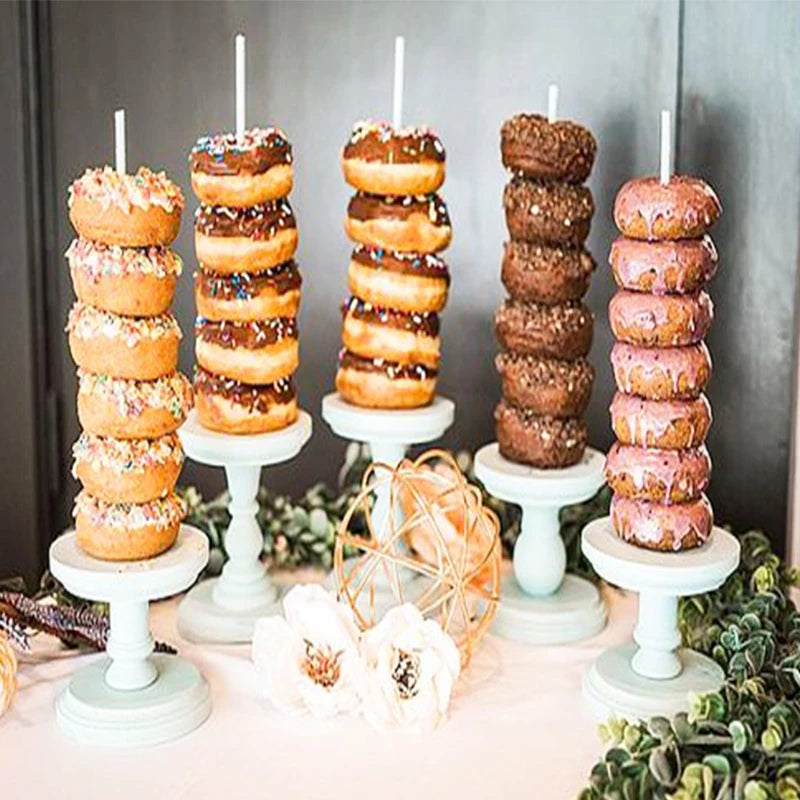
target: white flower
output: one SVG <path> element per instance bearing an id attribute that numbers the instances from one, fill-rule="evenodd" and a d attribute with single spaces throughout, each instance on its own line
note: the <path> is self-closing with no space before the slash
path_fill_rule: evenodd
<path id="1" fill-rule="evenodd" d="M 358 645 L 359 632 L 351 608 L 339 602 L 319 585 L 297 585 L 283 599 L 284 617 L 276 616 L 259 619 L 255 625 L 252 654 L 264 694 L 279 710 L 294 714 L 308 712 L 318 718 L 329 718 L 339 713 L 355 710 L 359 704 L 359 688 L 363 683 L 363 672 Z"/>
<path id="2" fill-rule="evenodd" d="M 380 622 L 362 635 L 362 655 L 365 661 L 366 677 L 362 711 L 367 720 L 376 728 L 384 730 L 397 726 L 409 727 L 419 731 L 432 730 L 445 717 L 454 683 L 460 673 L 460 657 L 456 645 L 435 620 L 425 620 L 417 607 L 408 603 L 389 610 Z"/>

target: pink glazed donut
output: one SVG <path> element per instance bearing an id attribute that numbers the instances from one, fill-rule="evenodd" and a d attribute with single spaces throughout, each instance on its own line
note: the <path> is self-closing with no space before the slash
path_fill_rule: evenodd
<path id="1" fill-rule="evenodd" d="M 713 526 L 713 510 L 705 494 L 693 501 L 671 505 L 667 505 L 640 500 L 630 499 L 617 495 L 612 498 L 610 511 L 612 526 L 617 535 L 624 540 L 641 547 L 660 550 L 677 551 L 691 549 L 704 543 L 710 536 Z"/>

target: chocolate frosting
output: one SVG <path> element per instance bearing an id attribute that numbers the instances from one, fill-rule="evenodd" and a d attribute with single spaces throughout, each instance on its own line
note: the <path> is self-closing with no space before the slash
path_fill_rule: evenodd
<path id="1" fill-rule="evenodd" d="M 240 138 L 234 133 L 221 134 L 199 138 L 189 157 L 191 171 L 218 176 L 245 175 L 254 175 L 264 173 L 272 167 L 281 164 L 292 164 L 292 149 L 283 132 L 275 128 L 259 129 L 246 130 Z"/>
<path id="2" fill-rule="evenodd" d="M 408 379 L 423 380 L 436 377 L 438 370 L 419 364 L 402 365 L 395 362 L 379 359 L 370 359 L 359 356 L 348 350 L 341 350 L 340 355 L 340 368 L 384 374 L 391 379 Z"/>
<path id="3" fill-rule="evenodd" d="M 211 321 L 198 316 L 195 327 L 196 337 L 210 344 L 214 344 L 230 350 L 239 346 L 248 349 L 259 349 L 272 345 L 287 338 L 297 339 L 298 335 L 296 320 L 292 318 L 273 318 L 261 321 L 234 322 L 230 321 Z"/>
<path id="4" fill-rule="evenodd" d="M 420 214 L 427 217 L 434 226 L 450 226 L 450 220 L 446 205 L 438 194 L 407 196 L 382 196 L 359 191 L 351 198 L 347 212 L 350 217 L 362 221 L 371 219 L 386 218 L 404 220 L 409 218 L 413 214 Z"/>
<path id="5" fill-rule="evenodd" d="M 214 206 L 200 205 L 195 214 L 195 230 L 207 236 L 230 237 L 245 237 L 260 240 L 266 240 L 273 237 L 281 230 L 297 227 L 291 206 L 285 198 L 275 200 L 245 208 L 237 208 L 225 206 Z"/>
<path id="6" fill-rule="evenodd" d="M 343 157 L 348 158 L 360 159 L 371 162 L 409 164 L 427 161 L 445 162 L 445 151 L 438 136 L 428 128 L 405 128 L 394 130 L 388 123 L 360 122 L 355 126 L 351 135 L 343 150 Z"/>
<path id="7" fill-rule="evenodd" d="M 450 278 L 446 263 L 438 255 L 409 252 L 390 251 L 357 243 L 351 257 L 353 261 L 368 267 L 404 274 L 443 279 L 449 284 Z"/>
<path id="8" fill-rule="evenodd" d="M 203 270 L 196 271 L 194 276 L 195 284 L 202 296 L 226 301 L 235 300 L 249 300 L 259 295 L 263 290 L 270 289 L 280 294 L 300 288 L 302 281 L 296 262 L 292 260 L 258 273 L 221 274 Z"/>
<path id="9" fill-rule="evenodd" d="M 248 411 L 260 413 L 267 413 L 273 405 L 287 403 L 294 399 L 296 395 L 295 387 L 291 378 L 283 378 L 273 384 L 255 385 L 247 385 L 226 377 L 215 375 L 197 366 L 195 376 L 195 389 L 198 394 L 215 395 L 222 397 L 237 405 L 245 407 Z"/>
<path id="10" fill-rule="evenodd" d="M 438 336 L 440 327 L 439 318 L 437 312 L 408 313 L 369 304 L 354 296 L 342 307 L 343 316 L 350 316 L 368 323 L 388 326 L 397 329 L 426 336 L 434 337 Z"/>

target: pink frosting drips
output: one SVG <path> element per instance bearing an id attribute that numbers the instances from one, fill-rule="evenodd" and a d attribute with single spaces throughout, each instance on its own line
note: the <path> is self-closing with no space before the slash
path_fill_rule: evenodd
<path id="1" fill-rule="evenodd" d="M 633 345 L 623 342 L 616 342 L 612 348 L 611 361 L 616 384 L 621 391 L 629 394 L 633 393 L 632 385 L 634 377 L 641 381 L 667 381 L 676 397 L 682 394 L 693 396 L 705 389 L 705 377 L 710 374 L 712 367 L 710 354 L 704 342 L 689 346 L 670 348 L 650 348 Z"/>
<path id="2" fill-rule="evenodd" d="M 613 398 L 610 410 L 613 427 L 615 431 L 623 424 L 627 427 L 632 444 L 646 447 L 651 442 L 664 436 L 672 426 L 681 421 L 689 422 L 693 416 L 699 414 L 711 422 L 711 407 L 705 395 L 701 395 L 697 399 L 688 401 L 658 401 L 643 399 L 635 396 L 617 392 Z M 694 440 L 697 433 L 693 428 L 690 439 Z"/>
<path id="3" fill-rule="evenodd" d="M 708 498 L 704 495 L 692 502 L 668 505 L 624 498 L 617 495 L 612 498 L 611 505 L 612 524 L 618 535 L 625 540 L 632 540 L 651 545 L 658 545 L 668 534 L 671 538 L 673 551 L 680 550 L 688 537 L 693 534 L 701 543 L 709 537 L 713 524 L 713 511 Z"/>

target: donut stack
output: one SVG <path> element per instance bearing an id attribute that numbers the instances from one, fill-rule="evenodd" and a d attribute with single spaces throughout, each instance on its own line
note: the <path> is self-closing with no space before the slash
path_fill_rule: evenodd
<path id="1" fill-rule="evenodd" d="M 445 179 L 445 151 L 438 136 L 426 127 L 394 129 L 385 122 L 358 121 L 341 155 L 345 180 L 358 191 L 350 201 L 345 222 L 346 233 L 355 243 L 348 270 L 349 299 L 343 306 L 342 348 L 335 388 L 345 400 L 360 406 L 382 408 L 413 408 L 429 404 L 434 396 L 440 358 L 439 313 L 446 303 L 449 283 L 447 264 L 436 254 L 448 246 L 452 232 L 447 207 L 437 192 Z"/>
<path id="2" fill-rule="evenodd" d="M 613 217 L 623 235 L 613 243 L 609 259 L 619 288 L 609 306 L 610 325 L 617 341 L 610 355 L 618 391 L 611 405 L 612 426 L 617 439 L 608 456 L 605 475 L 614 493 L 611 508 L 612 525 L 618 536 L 641 547 L 677 551 L 699 546 L 709 537 L 713 526 L 713 509 L 704 493 L 710 481 L 711 463 L 704 443 L 711 423 L 711 408 L 703 393 L 711 374 L 711 359 L 703 340 L 712 322 L 713 305 L 704 287 L 717 271 L 717 252 L 706 232 L 722 212 L 714 191 L 703 181 L 689 176 L 674 176 L 664 185 L 656 178 L 634 179 L 623 186 L 616 198 Z"/>
<path id="3" fill-rule="evenodd" d="M 75 502 L 77 544 L 98 559 L 117 561 L 146 559 L 165 551 L 174 543 L 185 509 L 174 489 L 184 458 L 176 432 L 191 407 L 192 395 L 189 381 L 176 371 L 181 331 L 169 310 L 182 260 L 168 247 L 178 233 L 184 201 L 179 188 L 164 175 L 141 166 L 135 175 L 122 175 L 109 167 L 87 170 L 69 189 L 69 217 L 78 235 L 66 252 L 77 300 L 70 312 L 67 328 L 71 353 L 79 368 L 78 415 L 83 431 L 73 448 L 73 474 L 84 485 Z"/>
<path id="4" fill-rule="evenodd" d="M 495 332 L 503 351 L 495 359 L 501 382 L 502 399 L 495 410 L 496 434 L 500 452 L 506 459 L 545 469 L 565 468 L 580 461 L 587 443 L 587 430 L 582 418 L 590 398 L 595 372 L 586 359 L 593 339 L 593 316 L 582 300 L 589 287 L 595 262 L 584 246 L 594 209 L 591 191 L 582 184 L 590 175 L 596 152 L 596 141 L 588 129 L 569 121 L 549 122 L 544 116 L 520 113 L 504 122 L 501 129 L 501 160 L 512 176 L 504 191 L 504 208 L 510 239 L 504 246 L 501 277 L 509 296 L 495 315 Z"/>
<path id="5" fill-rule="evenodd" d="M 298 241 L 295 218 L 287 197 L 293 185 L 292 148 L 282 130 L 270 127 L 247 130 L 242 135 L 222 134 L 200 138 L 189 155 L 192 187 L 201 203 L 195 215 L 195 247 L 200 269 L 195 274 L 195 296 L 197 309 L 195 394 L 198 419 L 205 428 L 231 434 L 256 434 L 283 428 L 297 420 L 298 412 L 293 376 L 299 364 L 297 316 L 300 302 L 301 275 L 293 258 Z"/>

